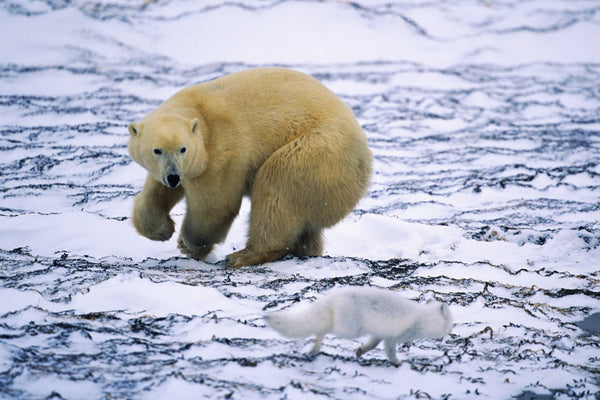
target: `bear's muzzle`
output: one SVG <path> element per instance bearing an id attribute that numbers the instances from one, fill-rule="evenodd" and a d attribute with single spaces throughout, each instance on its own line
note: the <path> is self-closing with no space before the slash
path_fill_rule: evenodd
<path id="1" fill-rule="evenodd" d="M 180 176 L 176 174 L 169 174 L 166 179 L 167 183 L 166 181 L 167 186 L 168 186 L 172 188 L 176 188 L 180 183 Z"/>

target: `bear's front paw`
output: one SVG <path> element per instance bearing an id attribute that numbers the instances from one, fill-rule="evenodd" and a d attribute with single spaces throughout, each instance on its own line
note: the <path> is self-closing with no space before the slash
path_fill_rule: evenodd
<path id="1" fill-rule="evenodd" d="M 206 245 L 194 246 L 189 243 L 180 235 L 178 239 L 178 247 L 182 253 L 189 257 L 200 260 L 203 260 L 212 250 L 213 245 Z"/>
<path id="2" fill-rule="evenodd" d="M 154 214 L 151 216 L 142 217 L 135 210 L 132 219 L 133 225 L 140 234 L 152 240 L 163 241 L 169 240 L 175 231 L 175 226 L 174 222 L 169 215 L 163 214 Z"/>

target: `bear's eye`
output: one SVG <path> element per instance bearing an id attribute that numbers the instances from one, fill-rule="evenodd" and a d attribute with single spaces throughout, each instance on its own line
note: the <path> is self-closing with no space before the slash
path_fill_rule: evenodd
<path id="1" fill-rule="evenodd" d="M 179 152 L 182 154 L 186 152 L 186 147 L 181 147 L 183 148 L 180 148 Z"/>
<path id="2" fill-rule="evenodd" d="M 156 148 L 153 150 L 154 154 L 158 155 L 162 154 L 162 150 L 158 148 Z"/>

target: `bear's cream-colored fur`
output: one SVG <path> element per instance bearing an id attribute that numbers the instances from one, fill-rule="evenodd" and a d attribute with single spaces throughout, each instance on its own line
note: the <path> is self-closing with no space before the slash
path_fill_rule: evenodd
<path id="1" fill-rule="evenodd" d="M 318 81 L 302 73 L 280 68 L 261 68 L 235 73 L 181 90 L 137 123 L 129 124 L 129 151 L 132 158 L 149 172 L 142 192 L 135 199 L 132 222 L 139 233 L 153 240 L 168 240 L 174 232 L 174 224 L 168 212 L 185 196 L 187 207 L 178 242 L 181 251 L 191 257 L 201 259 L 207 256 L 215 244 L 224 240 L 232 222 L 238 213 L 243 195 L 251 196 L 251 208 L 246 248 L 227 256 L 227 265 L 234 267 L 259 264 L 276 260 L 286 255 L 320 255 L 322 251 L 322 230 L 335 224 L 350 212 L 367 190 L 371 169 L 372 156 L 365 136 L 349 107 Z"/>

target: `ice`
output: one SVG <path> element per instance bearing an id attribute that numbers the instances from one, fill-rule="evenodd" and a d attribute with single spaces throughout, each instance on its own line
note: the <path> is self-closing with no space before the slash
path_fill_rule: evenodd
<path id="1" fill-rule="evenodd" d="M 26 245 L 37 254 L 51 256 L 61 252 L 65 252 L 83 256 L 90 256 L 100 258 L 108 254 L 120 257 L 127 257 L 141 260 L 150 257 L 169 257 L 177 255 L 176 244 L 173 240 L 169 242 L 153 242 L 141 237 L 136 237 L 135 230 L 129 221 L 121 221 L 106 219 L 98 215 L 73 211 L 59 214 L 40 215 L 36 214 L 26 214 L 15 217 L 1 217 L 3 221 L 3 237 L 2 242 L 6 249 L 11 249 Z M 106 248 L 111 248 L 110 252 L 106 252 Z"/>
<path id="2" fill-rule="evenodd" d="M 98 284 L 90 288 L 90 292 L 73 296 L 68 305 L 79 313 L 94 313 L 106 311 L 126 311 L 134 313 L 142 313 L 156 317 L 164 317 L 170 314 L 199 315 L 212 311 L 232 308 L 231 301 L 227 299 L 215 289 L 198 287 L 176 282 L 165 282 L 155 283 L 149 280 L 129 275 L 122 275 Z M 235 304 L 238 309 L 240 304 Z M 248 311 L 240 309 L 241 312 Z"/>

